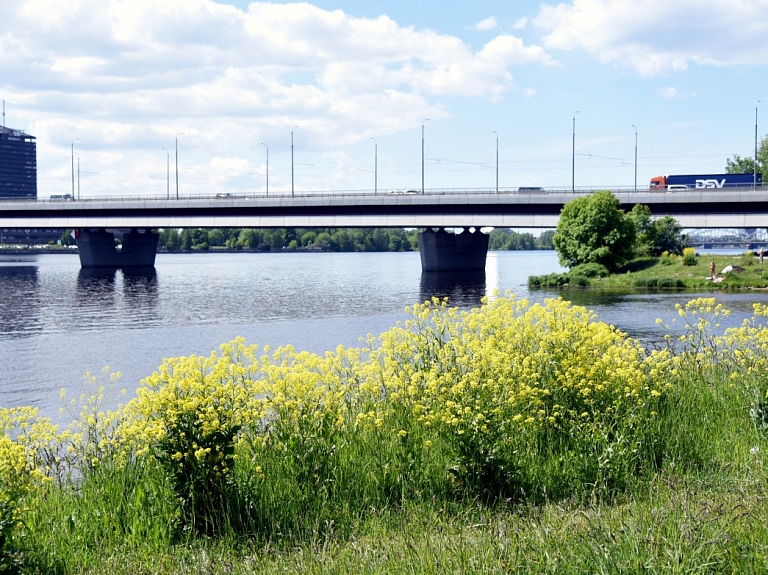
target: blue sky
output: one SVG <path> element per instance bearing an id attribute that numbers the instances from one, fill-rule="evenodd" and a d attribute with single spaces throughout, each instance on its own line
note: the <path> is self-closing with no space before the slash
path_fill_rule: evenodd
<path id="1" fill-rule="evenodd" d="M 170 156 L 171 194 L 175 193 L 175 147 L 178 139 L 180 194 L 265 193 L 269 149 L 269 189 L 274 194 L 291 191 L 291 131 L 294 137 L 295 190 L 373 190 L 376 176 L 379 191 L 420 188 L 422 123 L 425 137 L 425 187 L 430 188 L 494 188 L 496 176 L 496 140 L 499 136 L 499 187 L 539 186 L 555 188 L 585 187 L 634 186 L 635 135 L 637 131 L 637 182 L 643 188 L 654 175 L 722 172 L 729 155 L 753 155 L 756 106 L 760 137 L 768 133 L 768 0 L 571 0 L 564 3 L 524 1 L 363 2 L 320 0 L 306 3 L 193 0 L 0 0 L 0 97 L 6 101 L 6 124 L 38 137 L 39 197 L 71 191 L 72 150 L 79 162 L 81 197 L 165 195 Z"/>

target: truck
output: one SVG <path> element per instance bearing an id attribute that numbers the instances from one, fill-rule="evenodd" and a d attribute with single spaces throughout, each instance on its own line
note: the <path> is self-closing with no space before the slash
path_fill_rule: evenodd
<path id="1" fill-rule="evenodd" d="M 717 174 L 695 175 L 677 175 L 657 176 L 650 179 L 650 191 L 670 191 L 692 189 L 725 189 L 751 187 L 755 184 L 754 174 L 751 173 L 747 174 Z M 758 172 L 756 186 L 762 186 L 762 174 Z"/>

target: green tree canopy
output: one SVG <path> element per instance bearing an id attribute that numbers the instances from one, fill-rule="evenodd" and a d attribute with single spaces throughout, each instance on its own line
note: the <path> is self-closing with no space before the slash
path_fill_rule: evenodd
<path id="1" fill-rule="evenodd" d="M 733 154 L 732 158 L 726 159 L 726 173 L 732 174 L 745 173 L 754 173 L 755 162 L 753 157 L 743 157 L 737 154 Z M 757 154 L 757 169 L 758 173 L 762 174 L 763 183 L 768 183 L 768 134 L 762 138 L 758 147 Z"/>
<path id="2" fill-rule="evenodd" d="M 619 201 L 610 191 L 604 190 L 587 196 L 574 199 L 563 207 L 553 241 L 561 264 L 570 268 L 585 263 L 600 263 L 611 271 L 615 271 L 633 256 L 636 233 L 635 225 L 630 217 L 621 210 Z"/>

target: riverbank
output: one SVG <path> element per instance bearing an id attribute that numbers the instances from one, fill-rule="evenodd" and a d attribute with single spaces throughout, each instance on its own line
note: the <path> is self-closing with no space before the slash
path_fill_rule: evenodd
<path id="1" fill-rule="evenodd" d="M 72 424 L 56 429 L 29 409 L 0 410 L 0 540 L 0 567 L 27 573 L 404 573 L 765 572 L 768 568 L 768 464 L 768 399 L 765 379 L 768 328 L 752 324 L 722 334 L 718 326 L 727 312 L 711 298 L 678 306 L 686 335 L 670 340 L 670 348 L 652 353 L 581 308 L 559 299 L 531 305 L 503 297 L 464 314 L 436 303 L 415 306 L 408 321 L 368 341 L 369 349 L 342 349 L 320 356 L 286 348 L 268 351 L 235 339 L 210 355 L 168 358 L 128 404 L 109 413 L 100 407 L 106 394 L 95 378 L 93 391 L 71 404 Z"/>
<path id="2" fill-rule="evenodd" d="M 618 273 L 604 275 L 594 266 L 581 266 L 565 273 L 530 277 L 528 283 L 529 287 L 588 287 L 627 291 L 636 290 L 667 290 L 671 289 L 710 290 L 733 290 L 768 289 L 768 258 L 761 262 L 759 256 L 751 252 L 740 254 L 696 254 L 695 258 L 686 260 L 683 256 L 669 256 L 641 258 L 631 262 Z"/>

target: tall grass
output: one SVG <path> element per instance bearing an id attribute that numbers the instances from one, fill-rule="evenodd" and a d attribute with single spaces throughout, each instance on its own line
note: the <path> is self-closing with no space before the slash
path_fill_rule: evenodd
<path id="1" fill-rule="evenodd" d="M 31 410 L 0 410 L 0 571 L 73 572 L 123 562 L 135 572 L 155 572 L 164 561 L 202 561 L 201 554 L 218 552 L 231 571 L 260 567 L 313 572 L 408 572 L 407 564 L 380 555 L 375 543 L 418 561 L 419 572 L 493 572 L 508 568 L 523 572 L 564 572 L 641 570 L 642 566 L 701 564 L 748 566 L 765 558 L 766 531 L 754 525 L 753 510 L 741 510 L 734 493 L 765 510 L 765 471 L 761 463 L 768 446 L 762 418 L 768 399 L 768 331 L 761 323 L 767 308 L 756 306 L 753 320 L 721 334 L 719 319 L 728 312 L 711 299 L 698 299 L 679 309 L 686 334 L 651 352 L 582 308 L 555 299 L 536 305 L 507 296 L 464 313 L 435 300 L 412 308 L 410 319 L 355 349 L 340 349 L 321 357 L 287 348 L 261 350 L 238 339 L 206 357 L 171 358 L 143 382 L 134 399 L 112 413 L 100 410 L 103 388 L 82 399 L 72 424 L 60 429 Z M 270 550 L 280 550 L 276 558 L 260 558 Z M 750 531 L 756 555 L 748 554 Z M 570 560 L 560 545 L 571 547 Z"/>

